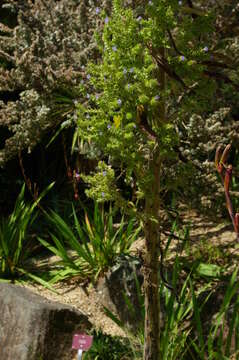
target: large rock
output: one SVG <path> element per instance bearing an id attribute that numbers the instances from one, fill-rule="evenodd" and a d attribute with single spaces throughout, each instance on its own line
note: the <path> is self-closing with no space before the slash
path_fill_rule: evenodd
<path id="1" fill-rule="evenodd" d="M 44 298 L 33 293 L 29 290 L 16 285 L 0 283 L 0 360 L 47 360 L 60 359 L 58 360 L 72 359 L 75 353 L 71 348 L 73 334 L 77 332 L 84 332 L 92 326 L 85 315 L 68 306 L 63 305 L 59 303 L 50 302 Z"/>

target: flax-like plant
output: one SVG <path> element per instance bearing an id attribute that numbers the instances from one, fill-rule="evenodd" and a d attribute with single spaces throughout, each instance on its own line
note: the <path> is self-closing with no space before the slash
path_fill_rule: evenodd
<path id="1" fill-rule="evenodd" d="M 224 187 L 225 196 L 226 200 L 226 205 L 233 225 L 235 232 L 237 236 L 237 240 L 239 240 L 239 213 L 234 214 L 233 206 L 232 203 L 230 195 L 230 185 L 232 178 L 232 165 L 227 163 L 231 146 L 229 143 L 225 148 L 224 151 L 222 147 L 223 146 L 219 146 L 216 151 L 215 160 L 215 165 L 218 172 L 221 178 L 222 183 Z"/>
<path id="2" fill-rule="evenodd" d="M 47 218 L 55 230 L 50 234 L 53 241 L 53 245 L 39 237 L 40 242 L 61 259 L 58 264 L 62 267 L 57 270 L 57 274 L 53 277 L 52 282 L 75 276 L 79 276 L 83 278 L 92 277 L 95 279 L 102 273 L 112 266 L 116 257 L 120 254 L 129 252 L 130 247 L 137 237 L 141 229 L 141 226 L 135 226 L 135 219 L 131 218 L 126 225 L 123 215 L 117 229 L 114 225 L 113 220 L 113 213 L 110 209 L 109 215 L 105 214 L 104 209 L 100 210 L 97 204 L 95 204 L 94 213 L 92 217 L 85 211 L 85 216 L 84 221 L 80 221 L 73 206 L 74 228 L 63 219 L 56 213 L 52 211 Z"/>
<path id="3" fill-rule="evenodd" d="M 36 276 L 32 275 L 28 270 L 27 260 L 32 256 L 32 245 L 28 236 L 29 229 L 37 217 L 37 207 L 41 200 L 54 184 L 54 182 L 48 186 L 32 204 L 26 204 L 24 200 L 25 186 L 24 184 L 16 201 L 15 207 L 11 215 L 7 218 L 1 220 L 0 227 L 0 279 L 15 279 L 23 275 L 36 279 Z"/>

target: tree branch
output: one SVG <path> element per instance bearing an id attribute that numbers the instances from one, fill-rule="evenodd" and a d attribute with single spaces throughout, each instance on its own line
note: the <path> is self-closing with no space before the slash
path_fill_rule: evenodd
<path id="1" fill-rule="evenodd" d="M 138 126 L 140 129 L 148 138 L 150 140 L 156 141 L 157 139 L 157 135 L 149 125 L 147 121 L 147 112 L 144 106 L 143 105 L 139 105 L 138 107 L 137 105 L 137 114 L 136 119 Z"/>
<path id="2" fill-rule="evenodd" d="M 226 83 L 230 84 L 235 87 L 235 89 L 239 90 L 239 85 L 236 84 L 226 75 L 225 74 L 214 71 L 205 70 L 204 73 L 205 75 L 215 79 L 224 81 Z"/>
<path id="3" fill-rule="evenodd" d="M 167 29 L 167 32 L 168 34 L 174 49 L 176 53 L 180 54 L 178 55 L 183 55 L 178 49 L 175 42 L 173 37 L 169 29 Z"/>
<path id="4" fill-rule="evenodd" d="M 151 45 L 147 45 L 148 48 L 151 53 L 151 55 L 153 59 L 160 68 L 171 78 L 172 78 L 178 82 L 186 89 L 188 88 L 184 82 L 175 71 L 171 69 L 167 61 L 164 57 L 158 55 L 155 50 L 153 50 Z M 159 80 L 158 78 L 157 80 Z"/>
<path id="5" fill-rule="evenodd" d="M 182 9 L 185 13 L 193 15 L 201 16 L 205 16 L 206 15 L 204 11 L 198 8 L 194 7 L 192 8 L 188 6 L 183 6 Z"/>

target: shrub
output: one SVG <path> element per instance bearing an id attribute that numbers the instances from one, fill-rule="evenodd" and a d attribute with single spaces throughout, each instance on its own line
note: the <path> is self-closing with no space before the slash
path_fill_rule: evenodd
<path id="1" fill-rule="evenodd" d="M 74 0 L 46 1 L 42 0 L 32 1 L 23 0 L 21 1 L 9 0 L 0 5 L 4 10 L 8 9 L 12 16 L 17 18 L 17 24 L 12 27 L 0 23 L 1 36 L 0 41 L 0 58 L 9 65 L 0 67 L 0 94 L 6 93 L 9 101 L 0 101 L 0 126 L 8 128 L 11 136 L 6 139 L 5 146 L 0 152 L 0 165 L 3 166 L 7 160 L 17 155 L 20 150 L 27 149 L 29 153 L 35 145 L 40 142 L 43 135 L 51 129 L 55 130 L 59 127 L 71 126 L 76 119 L 75 108 L 75 101 L 78 96 L 76 90 L 82 81 L 86 81 L 86 74 L 84 68 L 89 58 L 96 57 L 98 53 L 95 39 L 93 35 L 96 27 L 101 24 L 97 15 L 97 0 L 88 1 Z M 101 3 L 101 10 L 109 8 L 110 1 L 106 0 Z"/>

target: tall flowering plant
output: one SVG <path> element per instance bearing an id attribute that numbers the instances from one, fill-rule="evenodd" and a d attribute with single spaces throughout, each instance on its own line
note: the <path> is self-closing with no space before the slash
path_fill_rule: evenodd
<path id="1" fill-rule="evenodd" d="M 145 233 L 144 276 L 145 308 L 145 336 L 144 359 L 156 360 L 160 359 L 159 307 L 158 294 L 159 280 L 158 276 L 159 270 L 158 262 L 160 242 L 160 214 L 162 195 L 169 184 L 162 184 L 172 162 L 178 162 L 177 149 L 179 145 L 175 116 L 180 118 L 185 107 L 192 107 L 201 111 L 205 105 L 202 101 L 211 93 L 210 81 L 206 76 L 206 64 L 210 59 L 210 34 L 213 15 L 193 8 L 189 8 L 176 0 L 144 1 L 137 2 L 136 8 L 127 6 L 126 1 L 114 0 L 112 4 L 112 12 L 111 17 L 99 8 L 97 12 L 104 24 L 103 33 L 97 35 L 98 43 L 102 59 L 96 63 L 88 64 L 84 80 L 79 88 L 82 100 L 78 104 L 78 124 L 72 146 L 98 159 L 98 166 L 94 174 L 80 174 L 82 180 L 88 184 L 87 195 L 99 202 L 112 201 L 129 212 L 134 212 L 141 222 Z M 126 199 L 118 184 L 122 178 L 132 189 L 134 196 L 132 201 Z M 200 96 L 202 103 L 195 101 Z"/>

